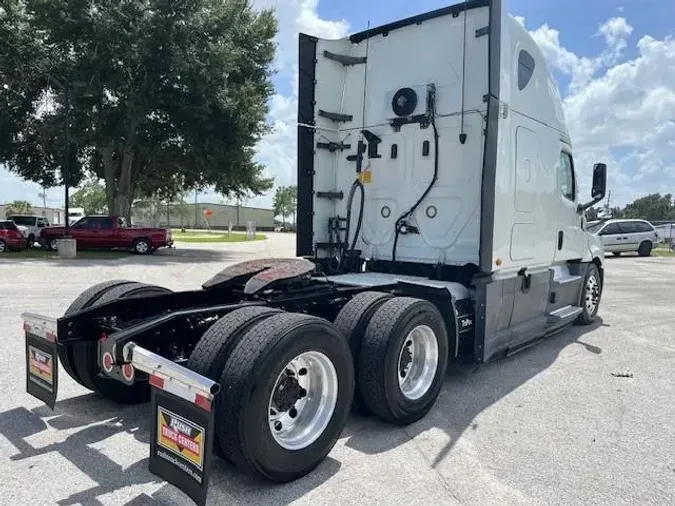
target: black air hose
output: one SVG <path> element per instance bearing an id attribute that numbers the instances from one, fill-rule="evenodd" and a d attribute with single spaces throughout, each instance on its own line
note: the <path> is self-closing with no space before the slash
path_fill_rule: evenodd
<path id="1" fill-rule="evenodd" d="M 395 234 L 392 253 L 392 261 L 396 262 L 396 252 L 398 239 L 405 221 L 417 208 L 427 196 L 435 184 L 438 178 L 439 164 L 439 137 L 435 121 L 435 115 L 433 109 L 433 101 L 435 97 L 432 96 L 430 101 L 432 104 L 432 108 L 430 116 L 430 122 L 432 126 L 434 135 L 434 171 L 432 180 L 422 195 L 409 210 L 398 218 L 395 224 Z"/>
<path id="2" fill-rule="evenodd" d="M 345 235 L 343 252 L 341 256 L 341 265 L 348 248 L 350 255 L 354 252 L 361 228 L 362 224 L 364 207 L 365 195 L 364 186 L 358 178 L 354 180 L 351 186 L 347 201 L 346 231 Z M 353 240 L 351 246 L 349 244 L 349 237 L 351 226 L 351 216 L 354 196 L 358 187 L 361 192 L 361 198 L 358 218 Z"/>

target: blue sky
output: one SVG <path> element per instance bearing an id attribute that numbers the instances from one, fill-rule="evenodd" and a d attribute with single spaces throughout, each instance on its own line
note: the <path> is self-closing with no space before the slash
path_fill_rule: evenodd
<path id="1" fill-rule="evenodd" d="M 656 191 L 675 193 L 675 41 L 670 39 L 675 33 L 675 2 L 647 0 L 506 0 L 508 12 L 519 17 L 540 45 L 559 84 L 565 103 L 566 114 L 576 149 L 577 166 L 590 168 L 594 161 L 606 161 L 610 168 L 610 184 L 615 202 L 626 203 L 637 196 Z M 276 130 L 259 145 L 259 158 L 280 184 L 293 184 L 295 177 L 295 121 L 296 107 L 294 66 L 296 58 L 298 31 L 331 38 L 366 29 L 368 21 L 375 26 L 454 3 L 435 0 L 420 0 L 414 3 L 407 0 L 369 1 L 358 0 L 254 0 L 255 5 L 276 8 L 280 26 L 277 61 L 279 72 L 275 79 L 277 93 L 271 102 L 270 119 Z M 39 188 L 0 170 L 0 202 L 21 198 L 37 204 Z M 48 204 L 62 204 L 62 189 L 49 190 Z M 271 195 L 252 199 L 249 204 L 259 206 L 271 206 Z M 199 200 L 217 202 L 220 197 L 208 193 Z"/>

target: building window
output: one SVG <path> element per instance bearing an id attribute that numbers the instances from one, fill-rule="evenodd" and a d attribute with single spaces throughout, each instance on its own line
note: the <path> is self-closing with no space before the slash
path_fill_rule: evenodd
<path id="1" fill-rule="evenodd" d="M 518 58 L 518 86 L 519 90 L 523 90 L 527 86 L 530 81 L 532 76 L 535 69 L 535 61 L 533 57 L 525 50 L 520 50 Z"/>

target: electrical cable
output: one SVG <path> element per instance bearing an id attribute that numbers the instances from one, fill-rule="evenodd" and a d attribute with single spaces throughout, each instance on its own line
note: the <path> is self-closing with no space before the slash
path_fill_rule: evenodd
<path id="1" fill-rule="evenodd" d="M 395 224 L 395 234 L 392 252 L 392 262 L 396 262 L 396 252 L 399 236 L 404 225 L 404 220 L 410 216 L 419 206 L 429 193 L 435 184 L 438 178 L 439 164 L 439 137 L 435 119 L 435 91 L 430 91 L 429 95 L 430 111 L 429 110 L 430 121 L 434 134 L 434 172 L 432 180 L 422 195 L 409 210 L 398 218 Z"/>
<path id="2" fill-rule="evenodd" d="M 464 130 L 465 110 L 465 92 L 466 70 L 466 50 L 467 28 L 468 0 L 465 0 L 464 4 L 463 25 L 463 36 L 462 59 L 462 74 L 461 97 L 461 121 L 459 139 L 461 144 L 464 144 L 466 140 L 466 134 Z"/>

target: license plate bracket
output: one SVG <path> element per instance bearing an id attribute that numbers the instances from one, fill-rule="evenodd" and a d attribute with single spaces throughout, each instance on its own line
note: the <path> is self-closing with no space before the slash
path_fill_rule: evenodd
<path id="1" fill-rule="evenodd" d="M 27 331 L 26 330 L 25 336 L 26 370 L 26 392 L 47 404 L 53 410 L 55 405 L 58 389 L 58 354 L 55 342 L 46 340 Z"/>

